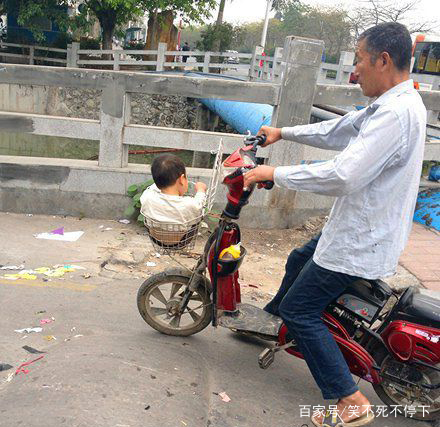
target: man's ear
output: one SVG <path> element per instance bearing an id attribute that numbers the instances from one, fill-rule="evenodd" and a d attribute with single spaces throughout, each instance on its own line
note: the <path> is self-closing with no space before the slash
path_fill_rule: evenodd
<path id="1" fill-rule="evenodd" d="M 393 62 L 388 52 L 382 52 L 379 57 L 378 60 L 381 61 L 381 64 L 383 68 L 389 68 L 392 64 Z"/>
<path id="2" fill-rule="evenodd" d="M 177 179 L 179 180 L 179 184 L 183 185 L 184 183 L 185 178 L 185 174 L 183 174 Z"/>

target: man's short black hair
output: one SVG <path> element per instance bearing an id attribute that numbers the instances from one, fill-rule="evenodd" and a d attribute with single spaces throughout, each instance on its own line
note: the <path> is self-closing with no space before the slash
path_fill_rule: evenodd
<path id="1" fill-rule="evenodd" d="M 361 34 L 358 41 L 365 39 L 366 41 L 366 49 L 372 56 L 373 63 L 375 63 L 379 54 L 386 51 L 390 56 L 394 64 L 398 70 L 403 71 L 409 70 L 411 61 L 412 51 L 412 42 L 410 34 L 408 30 L 404 25 L 394 22 L 389 22 L 385 23 L 382 23 L 368 29 Z"/>
<path id="2" fill-rule="evenodd" d="M 177 156 L 173 154 L 164 154 L 155 158 L 152 163 L 151 170 L 154 182 L 159 189 L 163 189 L 168 187 L 174 184 L 181 175 L 186 175 L 186 171 L 185 166 L 182 160 Z"/>

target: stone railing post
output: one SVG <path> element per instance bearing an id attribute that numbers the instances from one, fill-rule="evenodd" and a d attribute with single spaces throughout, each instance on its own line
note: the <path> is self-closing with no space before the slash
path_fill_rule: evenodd
<path id="1" fill-rule="evenodd" d="M 159 43 L 158 45 L 157 56 L 156 71 L 163 71 L 164 69 L 165 57 L 165 53 L 167 49 L 167 43 Z"/>
<path id="2" fill-rule="evenodd" d="M 274 109 L 271 126 L 280 127 L 308 124 L 310 117 L 321 60 L 324 45 L 323 41 L 290 36 L 285 41 L 282 66 L 284 67 L 279 103 Z M 300 164 L 304 157 L 304 146 L 291 142 L 280 141 L 272 145 L 268 163 L 273 166 Z M 267 205 L 278 210 L 287 228 L 291 223 L 290 219 L 295 205 L 295 192 L 279 188 L 275 188 L 267 193 Z"/>
<path id="3" fill-rule="evenodd" d="M 283 48 L 281 47 L 277 47 L 275 48 L 274 57 L 272 71 L 272 81 L 274 82 L 278 82 L 280 78 L 282 67 L 281 69 L 281 65 L 280 61 L 282 60 L 283 52 Z"/>
<path id="4" fill-rule="evenodd" d="M 115 51 L 114 54 L 113 66 L 113 70 L 118 71 L 120 70 L 120 55 L 122 52 Z"/>
<path id="5" fill-rule="evenodd" d="M 345 71 L 345 67 L 353 65 L 355 54 L 354 52 L 342 51 L 341 50 L 336 79 L 336 84 L 348 84 L 350 77 L 350 71 Z"/>
<path id="6" fill-rule="evenodd" d="M 259 73 L 255 69 L 260 60 L 256 58 L 258 57 L 257 56 L 262 54 L 264 50 L 265 49 L 261 46 L 256 45 L 254 49 L 253 55 L 251 60 L 249 72 L 249 80 L 251 81 L 259 77 L 258 75 Z"/>
<path id="7" fill-rule="evenodd" d="M 34 46 L 30 46 L 29 51 L 29 65 L 34 65 L 35 50 Z"/>
<path id="8" fill-rule="evenodd" d="M 211 52 L 205 52 L 204 59 L 203 72 L 205 73 L 209 73 L 209 64 L 211 56 Z"/>
<path id="9" fill-rule="evenodd" d="M 73 42 L 67 46 L 67 56 L 66 58 L 67 62 L 66 67 L 75 68 L 79 67 L 78 66 L 77 62 L 79 58 L 78 51 L 80 48 L 80 44 L 77 42 Z"/>
<path id="10" fill-rule="evenodd" d="M 100 126 L 99 166 L 104 167 L 117 168 L 126 167 L 128 163 L 128 145 L 123 145 L 123 134 L 124 126 L 130 122 L 130 94 L 126 93 L 123 85 L 113 82 L 106 87 L 102 92 Z"/>

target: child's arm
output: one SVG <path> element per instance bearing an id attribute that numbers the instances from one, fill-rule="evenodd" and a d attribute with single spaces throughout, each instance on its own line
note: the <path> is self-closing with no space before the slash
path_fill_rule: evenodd
<path id="1" fill-rule="evenodd" d="M 195 189 L 196 193 L 193 197 L 189 197 L 189 202 L 192 207 L 199 211 L 203 208 L 205 201 L 206 197 L 207 185 L 202 182 L 196 182 L 195 185 Z"/>
<path id="2" fill-rule="evenodd" d="M 201 192 L 206 193 L 207 187 L 207 185 L 205 183 L 201 182 L 196 182 L 195 185 L 195 189 L 196 193 L 199 192 Z"/>

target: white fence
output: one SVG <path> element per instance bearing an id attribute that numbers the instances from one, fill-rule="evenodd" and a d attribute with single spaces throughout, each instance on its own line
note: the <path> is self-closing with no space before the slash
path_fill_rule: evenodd
<path id="1" fill-rule="evenodd" d="M 166 43 L 159 43 L 158 50 L 125 50 L 121 49 L 103 50 L 80 49 L 79 43 L 71 43 L 67 49 L 62 49 L 0 42 L 0 62 L 11 63 L 20 63 L 32 65 L 39 64 L 59 66 L 65 66 L 73 68 L 100 68 L 118 70 L 129 70 L 138 71 L 147 69 L 161 71 L 166 69 L 183 70 L 194 70 L 206 73 L 221 69 L 222 74 L 237 75 L 248 78 L 252 81 L 269 81 L 276 82 L 280 81 L 282 71 L 281 66 L 283 59 L 283 48 L 277 47 L 273 57 L 264 55 L 262 47 L 256 46 L 253 53 L 214 52 L 194 51 L 168 51 Z M 341 52 L 340 64 L 321 63 L 317 82 L 341 84 L 348 83 L 350 75 L 353 69 L 353 52 Z M 6 52 L 11 49 L 16 50 L 21 49 L 21 53 Z M 184 63 L 183 58 L 188 58 Z"/>
<path id="2" fill-rule="evenodd" d="M 113 194 L 116 180 L 112 181 L 114 174 L 131 173 L 135 167 L 128 164 L 129 145 L 185 149 L 194 151 L 209 152 L 218 146 L 219 140 L 223 139 L 225 153 L 231 152 L 241 145 L 241 135 L 131 124 L 130 97 L 133 93 L 157 94 L 195 98 L 224 99 L 234 101 L 266 103 L 274 106 L 272 125 L 278 127 L 309 123 L 312 105 L 335 105 L 340 106 L 367 105 L 369 100 L 363 96 L 359 86 L 319 84 L 317 80 L 320 70 L 323 42 L 293 37 L 288 37 L 284 46 L 282 60 L 272 68 L 279 69 L 280 81 L 260 82 L 219 79 L 206 79 L 190 76 L 114 71 L 4 64 L 0 66 L 0 84 L 13 85 L 71 87 L 81 89 L 93 89 L 101 91 L 101 109 L 100 120 L 58 117 L 17 112 L 0 111 L 0 129 L 4 131 L 92 140 L 99 140 L 99 162 L 83 161 L 80 166 L 72 160 L 64 161 L 64 165 L 77 164 L 78 190 L 86 193 L 83 186 L 83 178 L 88 171 L 100 172 L 108 192 Z M 310 199 L 303 195 L 288 193 L 284 190 L 277 188 L 269 192 L 259 192 L 247 212 L 252 224 L 265 227 L 288 227 L 313 213 L 323 212 L 324 205 L 319 208 L 317 198 Z M 298 144 L 275 144 L 259 153 L 269 165 L 297 164 L 305 160 L 325 160 L 332 157 L 335 153 Z M 420 91 L 426 109 L 438 111 L 440 104 L 440 91 Z M 53 205 L 63 198 L 70 201 L 71 195 L 67 190 L 57 187 L 57 197 L 53 198 L 54 186 L 48 188 L 47 195 L 52 211 L 57 211 Z M 425 160 L 438 160 L 440 156 L 440 142 L 431 141 L 426 144 Z M 14 166 L 23 164 L 27 158 L 9 157 L 3 160 Z M 47 162 L 43 159 L 36 162 L 39 168 L 47 167 Z M 272 214 L 261 216 L 261 211 L 269 209 Z M 189 176 L 197 172 L 188 168 Z M 254 60 L 261 60 L 256 52 Z M 89 205 L 89 201 L 83 205 L 85 210 Z"/>
<path id="3" fill-rule="evenodd" d="M 26 63 L 30 65 L 34 65 L 36 61 L 42 61 L 50 63 L 50 65 L 66 66 L 67 62 L 67 50 L 65 49 L 53 48 L 41 46 L 28 45 L 11 43 L 5 43 L 0 41 L 0 58 L 2 58 L 2 62 L 14 62 L 17 60 L 21 63 Z M 48 56 L 49 52 L 59 54 L 55 56 L 63 56 L 63 58 L 52 57 Z M 20 53 L 4 52 L 7 50 L 15 50 L 15 49 L 23 51 Z M 13 59 L 10 61 L 6 60 L 9 58 Z M 22 52 L 26 50 L 26 54 Z M 45 55 L 41 54 L 45 52 Z"/>

